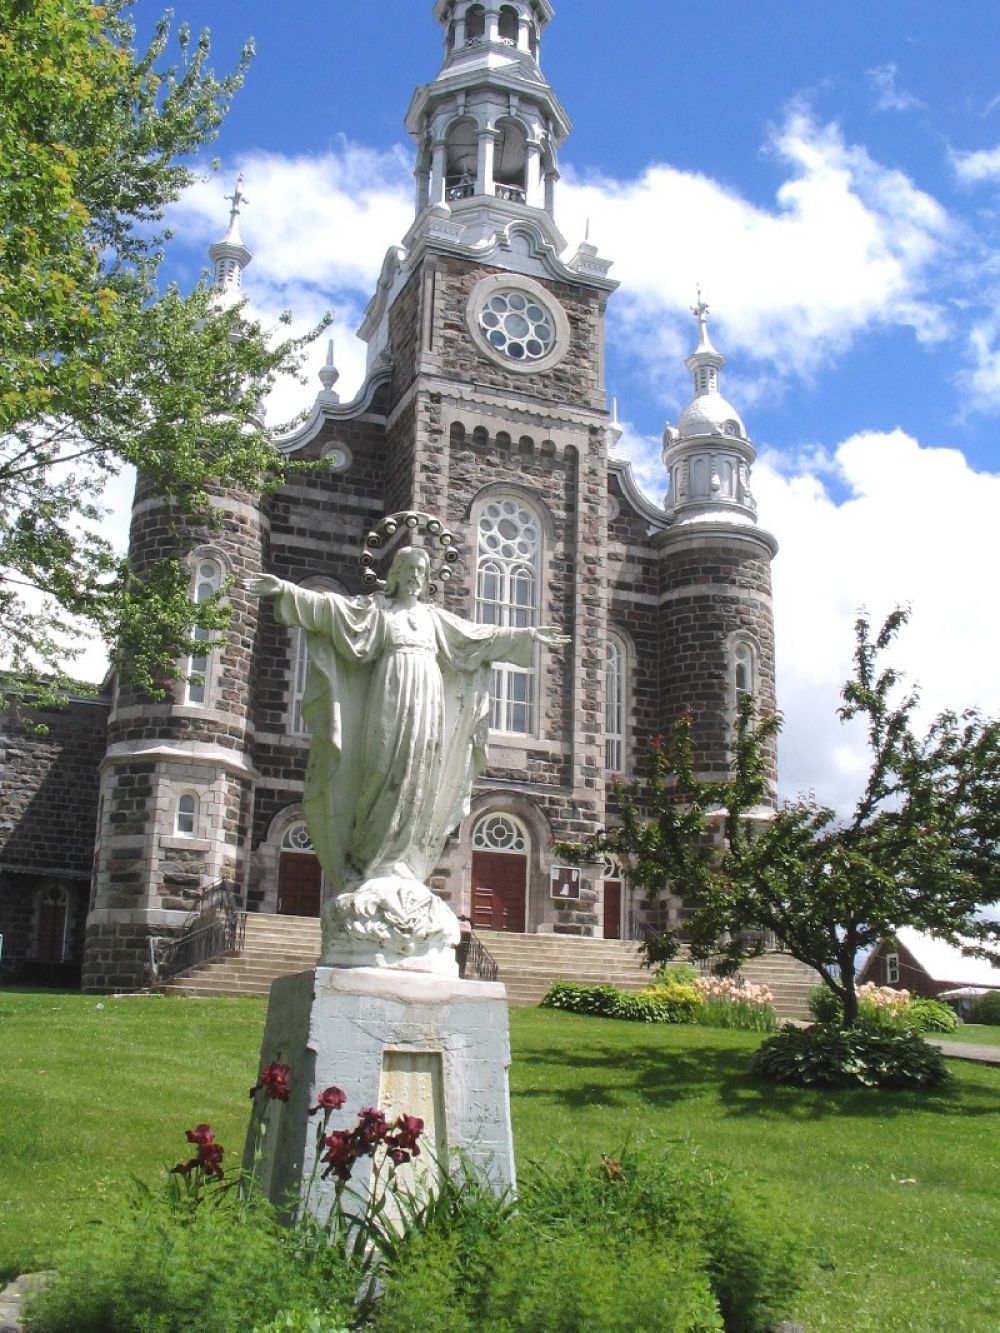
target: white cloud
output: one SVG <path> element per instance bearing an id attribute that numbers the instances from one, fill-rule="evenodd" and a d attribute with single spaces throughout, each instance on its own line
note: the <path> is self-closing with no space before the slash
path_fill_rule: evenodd
<path id="1" fill-rule="evenodd" d="M 902 432 L 856 434 L 835 449 L 829 471 L 848 495 L 841 503 L 832 498 L 823 468 L 789 469 L 772 456 L 761 458 L 753 476 L 763 524 L 778 535 L 781 547 L 773 568 L 780 704 L 787 718 L 781 749 L 782 788 L 789 794 L 813 786 L 822 800 L 844 807 L 856 793 L 863 773 L 863 736 L 836 720 L 840 686 L 849 672 L 855 616 L 862 605 L 877 623 L 897 604 L 911 604 L 912 617 L 893 650 L 893 659 L 921 689 L 921 720 L 945 708 L 977 705 L 991 713 L 1000 713 L 1000 681 L 994 668 L 1000 641 L 995 602 L 983 574 L 995 565 L 995 516 L 1000 506 L 1000 476 L 975 472 L 959 451 L 925 446 Z"/>
<path id="2" fill-rule="evenodd" d="M 613 274 L 623 285 L 611 307 L 613 328 L 657 375 L 677 365 L 675 316 L 690 305 L 699 282 L 708 300 L 716 299 L 721 342 L 745 361 L 767 364 L 769 373 L 807 375 L 848 345 L 859 332 L 878 325 L 907 326 L 928 342 L 946 334 L 942 312 L 925 293 L 929 277 L 951 237 L 952 225 L 944 208 L 900 171 L 882 166 L 862 147 L 847 143 L 836 124 L 819 125 L 805 107 L 795 106 L 772 134 L 766 148 L 786 174 L 772 209 L 760 208 L 709 177 L 652 164 L 637 180 L 621 181 L 603 177 L 570 181 L 561 195 L 560 221 L 570 236 L 582 235 L 587 218 L 601 250 L 616 262 Z"/>
<path id="3" fill-rule="evenodd" d="M 992 149 L 980 150 L 967 152 L 953 151 L 951 155 L 951 162 L 956 175 L 963 184 L 972 185 L 1000 181 L 1000 146 Z"/>
<path id="4" fill-rule="evenodd" d="M 925 104 L 919 98 L 897 87 L 898 67 L 893 61 L 867 70 L 869 80 L 876 94 L 876 108 L 880 110 L 902 112 L 924 108 Z"/>

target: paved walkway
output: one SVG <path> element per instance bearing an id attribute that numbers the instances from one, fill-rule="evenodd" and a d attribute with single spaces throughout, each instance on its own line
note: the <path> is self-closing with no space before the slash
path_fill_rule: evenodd
<path id="1" fill-rule="evenodd" d="M 938 1048 L 947 1058 L 955 1058 L 990 1065 L 1000 1065 L 1000 1046 L 979 1045 L 969 1044 L 928 1037 L 924 1037 L 928 1042 Z"/>

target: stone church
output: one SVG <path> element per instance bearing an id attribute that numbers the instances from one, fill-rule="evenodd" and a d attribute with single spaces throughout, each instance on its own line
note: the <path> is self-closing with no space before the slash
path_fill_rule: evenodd
<path id="1" fill-rule="evenodd" d="M 87 989 L 129 989 L 147 985 L 158 950 L 192 920 L 206 894 L 223 884 L 249 912 L 317 916 L 327 891 L 300 809 L 310 739 L 301 716 L 307 677 L 303 632 L 283 629 L 240 581 L 263 570 L 308 587 L 359 595 L 371 588 L 401 541 L 431 549 L 441 605 L 477 622 L 506 626 L 557 625 L 572 638 L 568 648 L 539 647 L 531 666 L 493 669 L 488 768 L 431 884 L 474 928 L 637 939 L 649 921 L 675 918 L 681 905 L 634 900 L 618 866 L 560 867 L 553 844 L 589 834 L 614 815 L 614 781 L 632 773 L 651 741 L 687 709 L 692 714 L 698 767 L 706 776 L 727 772 L 729 731 L 740 693 L 751 692 L 765 711 L 775 707 L 770 565 L 777 543 L 759 526 L 749 478 L 755 453 L 741 417 L 720 391 L 722 365 L 700 303 L 692 330 L 692 401 L 663 435 L 664 508 L 643 497 L 616 448 L 620 435 L 604 382 L 605 311 L 616 287 L 609 262 L 588 241 L 572 251 L 558 228 L 558 157 L 571 123 L 542 71 L 543 36 L 553 13 L 549 0 L 437 0 L 445 53 L 438 77 L 415 92 L 404 120 L 415 144 L 415 216 L 407 234 L 389 250 L 359 333 L 368 348 L 366 380 L 352 402 L 340 401 L 332 349 L 309 418 L 273 447 L 293 459 L 321 461 L 270 496 L 221 491 L 213 500 L 222 522 L 189 532 L 192 598 L 199 601 L 224 588 L 233 612 L 229 633 L 190 660 L 168 699 L 150 702 L 123 682 L 46 717 L 47 735 L 31 735 L 12 714 L 0 714 L 0 968 L 80 966 Z M 130 555 L 140 575 L 173 551 L 178 514 L 139 478 L 132 515 Z M 238 188 L 227 235 L 210 250 L 221 300 L 239 293 L 251 255 L 240 237 Z"/>

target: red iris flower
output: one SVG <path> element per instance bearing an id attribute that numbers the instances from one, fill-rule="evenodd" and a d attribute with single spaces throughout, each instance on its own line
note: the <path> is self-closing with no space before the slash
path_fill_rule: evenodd
<path id="1" fill-rule="evenodd" d="M 309 1109 L 308 1114 L 311 1116 L 321 1110 L 328 1111 L 340 1109 L 346 1101 L 346 1094 L 334 1085 L 327 1088 L 319 1094 L 316 1105 Z"/>

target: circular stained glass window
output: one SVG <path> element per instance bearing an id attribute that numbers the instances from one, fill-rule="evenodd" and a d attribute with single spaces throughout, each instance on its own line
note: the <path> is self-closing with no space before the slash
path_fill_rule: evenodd
<path id="1" fill-rule="evenodd" d="M 500 290 L 491 295 L 480 313 L 480 325 L 490 345 L 503 355 L 517 362 L 530 362 L 539 360 L 551 353 L 555 340 L 555 322 L 550 313 L 534 298 L 516 290 Z"/>

